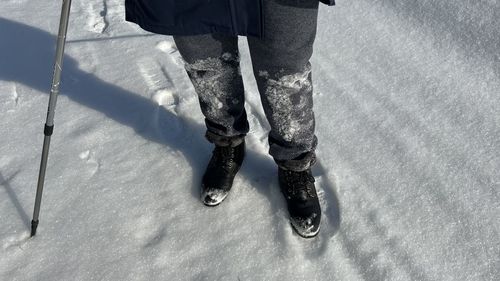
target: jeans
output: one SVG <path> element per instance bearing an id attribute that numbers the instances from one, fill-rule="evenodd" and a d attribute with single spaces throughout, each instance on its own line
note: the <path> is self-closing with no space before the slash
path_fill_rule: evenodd
<path id="1" fill-rule="evenodd" d="M 316 162 L 315 150 L 318 140 L 314 133 L 315 123 L 313 108 L 313 90 L 310 59 L 316 32 L 319 0 L 265 0 L 263 8 L 264 38 L 260 39 L 251 36 L 247 36 L 254 76 L 256 80 L 263 108 L 271 129 L 268 135 L 269 153 L 280 167 L 291 170 L 300 171 L 307 169 Z M 185 63 L 184 67 L 196 91 L 207 129 L 205 136 L 207 140 L 217 145 L 238 145 L 250 130 L 245 109 L 244 87 L 239 64 L 238 37 L 219 33 L 190 36 L 173 36 L 174 41 Z"/>

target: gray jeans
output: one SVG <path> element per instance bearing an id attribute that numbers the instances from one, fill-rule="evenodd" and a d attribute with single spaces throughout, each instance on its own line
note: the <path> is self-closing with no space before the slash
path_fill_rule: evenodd
<path id="1" fill-rule="evenodd" d="M 309 61 L 313 51 L 313 45 L 316 33 L 319 0 L 264 0 L 264 39 L 247 36 L 254 74 L 265 114 L 271 128 L 268 135 L 269 153 L 280 167 L 298 171 L 307 169 L 316 162 L 315 151 L 318 140 L 314 133 L 315 123 L 313 109 L 311 65 Z M 245 108 L 244 87 L 239 64 L 238 37 L 224 34 L 213 33 L 193 36 L 173 36 L 176 45 L 185 63 L 185 68 L 198 96 L 207 129 L 205 136 L 209 141 L 218 145 L 235 145 L 241 142 L 249 130 Z"/>

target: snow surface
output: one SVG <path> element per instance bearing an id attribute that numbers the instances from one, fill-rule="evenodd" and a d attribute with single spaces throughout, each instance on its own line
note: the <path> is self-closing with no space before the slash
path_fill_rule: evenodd
<path id="1" fill-rule="evenodd" d="M 252 73 L 245 37 L 240 37 L 241 67 L 247 91 L 247 108 L 251 128 L 246 159 L 228 198 L 219 207 L 207 208 L 199 200 L 200 179 L 212 147 L 203 137 L 204 127 L 196 96 L 171 37 L 147 33 L 124 21 L 123 0 L 73 1 L 60 97 L 58 103 L 38 233 L 34 240 L 28 237 L 40 158 L 61 1 L 2 0 L 0 4 L 0 115 L 3 127 L 0 138 L 0 280 L 442 280 L 500 280 L 500 0 L 431 1 L 367 0 L 339 1 L 335 7 L 321 6 L 317 38 L 312 63 L 319 161 L 314 169 L 324 214 L 320 235 L 309 241 L 294 234 L 288 221 L 284 199 L 278 190 L 276 165 L 267 154 L 266 123 Z"/>

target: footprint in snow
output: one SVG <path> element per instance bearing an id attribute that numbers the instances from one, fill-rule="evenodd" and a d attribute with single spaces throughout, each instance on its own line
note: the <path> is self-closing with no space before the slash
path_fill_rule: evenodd
<path id="1" fill-rule="evenodd" d="M 179 103 L 179 96 L 176 94 L 174 80 L 166 68 L 156 61 L 152 59 L 148 58 L 138 62 L 139 70 L 142 76 L 145 81 L 148 88 L 151 93 L 151 98 L 154 102 L 160 106 L 165 106 L 170 109 L 171 106 L 174 106 L 174 113 L 176 113 L 176 108 Z"/>
<path id="2" fill-rule="evenodd" d="M 17 90 L 17 86 L 15 82 L 7 82 L 5 83 L 0 83 L 0 93 L 5 93 L 5 95 L 0 95 L 0 103 L 1 103 L 8 106 L 7 108 L 7 112 L 11 112 L 15 111 L 15 107 L 19 106 L 20 98 L 19 94 Z"/>
<path id="3" fill-rule="evenodd" d="M 174 42 L 172 41 L 168 41 L 165 40 L 161 41 L 156 44 L 156 48 L 161 51 L 165 53 L 170 54 L 175 52 L 178 50 Z"/>
<path id="4" fill-rule="evenodd" d="M 80 153 L 79 156 L 80 159 L 86 161 L 89 166 L 91 167 L 90 171 L 91 175 L 92 175 L 96 174 L 100 167 L 100 163 L 95 159 L 94 154 L 89 150 L 87 150 Z"/>
<path id="5" fill-rule="evenodd" d="M 178 105 L 179 101 L 179 99 L 177 95 L 172 91 L 168 89 L 161 89 L 156 91 L 152 97 L 153 100 L 160 106 L 174 106 Z"/>
<path id="6" fill-rule="evenodd" d="M 4 241 L 2 241 L 2 246 L 3 250 L 7 250 L 9 248 L 17 246 L 18 247 L 22 249 L 22 244 L 29 239 L 30 235 L 28 231 L 26 231 L 19 234 L 13 235 L 6 237 Z"/>
<path id="7" fill-rule="evenodd" d="M 144 215 L 139 217 L 134 224 L 133 233 L 136 241 L 144 247 L 150 247 L 156 245 L 162 241 L 166 231 L 165 227 L 160 227 L 157 223 L 153 217 Z"/>
<path id="8" fill-rule="evenodd" d="M 99 4 L 89 3 L 86 9 L 88 14 L 87 21 L 87 26 L 89 31 L 102 34 L 107 28 L 109 24 L 107 18 L 107 4 L 105 0 L 104 0 Z"/>
<path id="9" fill-rule="evenodd" d="M 184 63 L 185 63 L 183 59 L 179 53 L 177 47 L 173 41 L 168 41 L 165 40 L 161 41 L 156 44 L 156 48 L 162 52 L 168 54 L 172 62 L 177 66 L 183 67 Z"/>

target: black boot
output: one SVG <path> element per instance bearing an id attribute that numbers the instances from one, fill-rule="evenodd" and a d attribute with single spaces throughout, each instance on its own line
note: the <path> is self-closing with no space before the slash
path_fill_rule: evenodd
<path id="1" fill-rule="evenodd" d="M 213 151 L 212 157 L 209 162 L 202 180 L 202 186 L 201 199 L 206 206 L 216 206 L 224 200 L 228 194 L 232 186 L 234 178 L 240 168 L 244 158 L 245 152 L 245 141 L 243 140 L 242 142 L 234 147 L 230 145 L 226 146 L 218 146 L 216 145 Z"/>
<path id="2" fill-rule="evenodd" d="M 321 210 L 314 183 L 315 181 L 310 168 L 304 171 L 299 171 L 285 170 L 280 167 L 278 170 L 279 183 L 281 191 L 284 195 L 287 203 L 291 223 L 295 231 L 302 237 L 307 238 L 316 236 L 320 228 L 321 214 Z"/>

